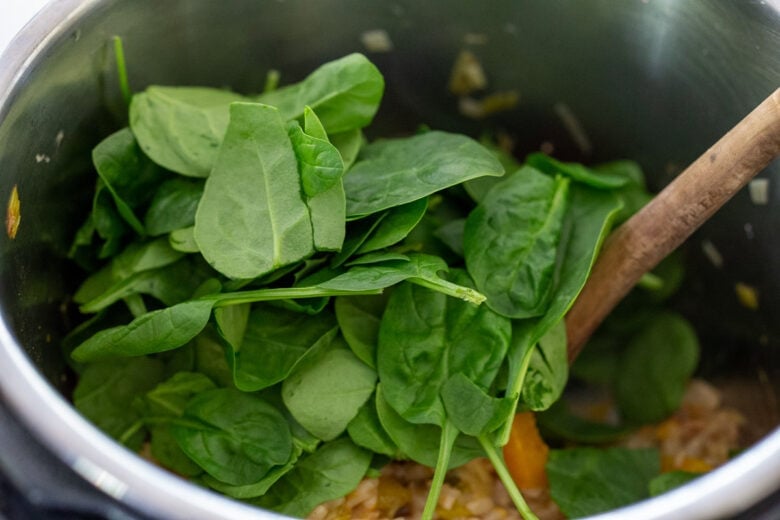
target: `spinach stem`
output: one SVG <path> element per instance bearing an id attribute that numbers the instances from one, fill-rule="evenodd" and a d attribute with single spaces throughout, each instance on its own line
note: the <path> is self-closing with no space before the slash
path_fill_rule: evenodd
<path id="1" fill-rule="evenodd" d="M 538 520 L 538 518 L 533 512 L 527 504 L 522 494 L 518 488 L 512 477 L 509 473 L 502 456 L 498 451 L 488 435 L 482 435 L 477 438 L 486 454 L 493 465 L 497 474 L 524 520 Z"/>
<path id="2" fill-rule="evenodd" d="M 125 60 L 123 45 L 121 38 L 115 35 L 113 39 L 114 43 L 114 50 L 119 84 L 120 90 L 125 101 L 129 106 L 132 96 L 132 92 L 130 88 L 129 83 Z"/>
<path id="3" fill-rule="evenodd" d="M 444 279 L 440 279 L 436 281 L 432 281 L 427 279 L 414 277 L 407 280 L 420 286 L 428 288 L 465 301 L 479 305 L 486 300 L 486 296 L 471 288 L 455 284 Z"/>
<path id="4" fill-rule="evenodd" d="M 219 307 L 254 302 L 306 298 L 311 298 L 337 296 L 375 295 L 382 293 L 382 289 L 375 289 L 356 291 L 325 289 L 315 286 L 309 287 L 277 288 L 250 290 L 224 293 L 206 297 L 206 298 L 215 300 L 215 307 Z"/>
<path id="5" fill-rule="evenodd" d="M 534 344 L 531 348 L 528 348 L 522 360 L 519 372 L 515 380 L 510 382 L 510 386 L 507 389 L 506 395 L 511 396 L 513 400 L 511 412 L 501 429 L 498 437 L 500 445 L 504 445 L 508 442 L 511 431 L 512 423 L 518 407 L 520 395 L 534 350 L 537 348 Z"/>
<path id="6" fill-rule="evenodd" d="M 144 425 L 143 420 L 138 420 L 131 425 L 128 429 L 124 431 L 118 439 L 119 443 L 124 445 L 129 441 L 131 437 L 141 429 Z"/>
<path id="7" fill-rule="evenodd" d="M 453 446 L 459 432 L 449 421 L 445 420 L 442 430 L 439 451 L 436 465 L 433 477 L 422 515 L 420 520 L 433 520 L 439 500 L 441 490 L 443 486 Z"/>

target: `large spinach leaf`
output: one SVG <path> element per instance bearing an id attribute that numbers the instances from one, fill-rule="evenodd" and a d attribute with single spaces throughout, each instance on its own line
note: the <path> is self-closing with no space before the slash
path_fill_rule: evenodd
<path id="1" fill-rule="evenodd" d="M 397 447 L 403 456 L 421 464 L 431 467 L 437 466 L 437 455 L 441 450 L 442 427 L 431 424 L 415 424 L 405 420 L 388 404 L 383 395 L 383 386 L 381 382 L 377 387 L 376 400 L 376 410 L 381 426 Z M 452 450 L 447 468 L 451 469 L 462 465 L 478 457 L 485 456 L 482 448 L 474 437 L 463 435 L 459 435 L 456 440 Z"/>
<path id="2" fill-rule="evenodd" d="M 193 226 L 197 207 L 203 192 L 203 182 L 199 180 L 193 180 L 182 178 L 175 178 L 166 181 L 160 185 L 152 198 L 144 218 L 144 225 L 147 233 L 151 236 L 159 236 L 179 229 Z"/>
<path id="3" fill-rule="evenodd" d="M 376 383 L 376 371 L 360 360 L 350 351 L 342 340 L 337 340 L 321 348 L 311 356 L 303 360 L 282 383 L 282 395 L 285 405 L 297 422 L 318 438 L 327 441 L 332 440 L 342 433 L 374 391 Z"/>
<path id="4" fill-rule="evenodd" d="M 556 283 L 552 291 L 552 297 L 546 314 L 521 325 L 522 335 L 519 330 L 513 337 L 512 344 L 507 356 L 509 367 L 507 390 L 507 396 L 519 399 L 525 379 L 526 372 L 534 352 L 533 348 L 543 336 L 561 321 L 582 289 L 602 244 L 611 227 L 613 220 L 622 207 L 621 201 L 612 193 L 588 188 L 584 186 L 572 185 L 571 190 L 571 197 L 564 225 L 563 235 L 558 253 Z M 505 441 L 508 437 L 512 421 L 507 421 L 500 437 Z"/>
<path id="5" fill-rule="evenodd" d="M 165 173 L 141 152 L 130 130 L 125 128 L 107 137 L 93 149 L 92 156 L 94 164 L 100 178 L 103 182 L 106 190 L 111 194 L 119 214 L 133 229 L 137 234 L 142 235 L 146 232 L 144 227 L 135 213 L 135 209 L 147 201 L 154 189 L 162 180 Z"/>
<path id="6" fill-rule="evenodd" d="M 549 480 L 551 496 L 566 515 L 573 518 L 588 516 L 604 512 L 639 501 L 649 496 L 649 483 L 660 473 L 660 457 L 656 449 L 595 448 L 577 448 L 562 450 L 551 450 L 546 468 Z"/>
<path id="7" fill-rule="evenodd" d="M 395 459 L 399 459 L 405 457 L 382 426 L 377 410 L 376 401 L 376 396 L 372 396 L 361 408 L 358 413 L 347 426 L 347 432 L 355 444 L 376 453 L 384 455 Z"/>
<path id="8" fill-rule="evenodd" d="M 379 221 L 378 225 L 356 251 L 356 254 L 362 254 L 383 249 L 394 245 L 402 241 L 420 221 L 425 213 L 428 205 L 427 197 L 389 209 L 384 218 Z"/>
<path id="9" fill-rule="evenodd" d="M 380 140 L 363 147 L 359 159 L 344 176 L 344 186 L 347 194 L 347 217 L 357 217 L 374 213 L 400 205 L 418 200 L 431 194 L 469 179 L 484 176 L 501 176 L 504 172 L 503 168 L 490 152 L 484 149 L 480 144 L 465 136 L 437 131 L 431 131 L 406 138 Z"/>
<path id="10" fill-rule="evenodd" d="M 272 467 L 287 464 L 292 454 L 292 439 L 289 427 L 283 415 L 274 407 L 258 397 L 231 389 L 216 389 L 203 392 L 195 396 L 184 409 L 183 420 L 172 424 L 172 433 L 184 452 L 214 478 L 231 485 L 243 485 L 255 483 L 268 473 Z"/>
<path id="11" fill-rule="evenodd" d="M 355 53 L 327 63 L 314 71 L 299 83 L 283 87 L 264 93 L 258 97 L 257 101 L 277 107 L 286 120 L 302 118 L 306 105 L 312 108 L 317 114 L 329 135 L 366 127 L 372 120 L 377 110 L 384 91 L 384 79 L 376 67 L 363 55 Z"/>
<path id="12" fill-rule="evenodd" d="M 594 188 L 610 190 L 625 186 L 630 180 L 624 175 L 609 168 L 604 168 L 600 170 L 594 170 L 577 163 L 570 163 L 561 162 L 540 152 L 530 154 L 526 159 L 526 164 L 536 168 L 539 170 L 551 175 L 563 174 L 578 182 L 585 184 Z"/>
<path id="13" fill-rule="evenodd" d="M 476 306 L 412 284 L 399 284 L 390 297 L 380 325 L 377 362 L 380 378 L 384 385 L 385 398 L 405 419 L 415 423 L 427 423 L 442 426 L 446 419 L 446 413 L 440 395 L 441 388 L 452 375 L 462 373 L 484 390 L 491 385 L 502 363 L 510 342 L 511 332 L 510 322 L 484 306 Z M 456 282 L 468 283 L 466 273 L 456 272 Z"/>
<path id="14" fill-rule="evenodd" d="M 672 413 L 678 408 L 690 378 L 697 365 L 699 357 L 699 345 L 695 330 L 683 317 L 670 312 L 665 312 L 654 317 L 631 339 L 621 357 L 615 387 L 616 400 L 622 417 L 628 422 L 642 424 L 660 421 Z"/>
<path id="15" fill-rule="evenodd" d="M 358 358 L 371 367 L 376 367 L 376 350 L 378 339 L 380 321 L 388 300 L 383 294 L 374 296 L 349 296 L 336 298 L 334 302 L 335 314 L 342 334 L 347 343 Z"/>
<path id="16" fill-rule="evenodd" d="M 174 172 L 193 177 L 208 177 L 215 161 L 229 121 L 228 105 L 233 102 L 246 101 L 244 97 L 229 91 L 200 87 L 151 86 L 145 91 L 134 95 L 129 110 L 130 127 L 141 148 L 154 162 Z"/>
<path id="17" fill-rule="evenodd" d="M 112 290 L 113 287 L 139 273 L 173 264 L 183 256 L 181 253 L 171 248 L 165 238 L 143 243 L 135 242 L 131 244 L 115 257 L 104 267 L 90 276 L 83 282 L 74 295 L 74 301 L 81 304 L 85 304 Z M 90 311 L 83 310 L 83 312 L 94 312 L 94 310 Z"/>
<path id="18" fill-rule="evenodd" d="M 467 218 L 464 231 L 464 249 L 467 268 L 478 289 L 488 297 L 487 305 L 497 312 L 511 318 L 525 318 L 543 315 L 549 305 L 556 272 L 556 262 L 567 205 L 568 182 L 561 178 L 552 178 L 530 167 L 525 166 L 491 189 L 480 204 Z"/>
<path id="19" fill-rule="evenodd" d="M 73 401 L 76 409 L 106 433 L 133 449 L 139 449 L 144 437 L 141 420 L 142 414 L 132 406 L 134 401 L 156 386 L 163 378 L 163 362 L 146 358 L 108 360 L 86 366 L 73 393 Z"/>
<path id="20" fill-rule="evenodd" d="M 337 324 L 331 312 L 323 312 L 313 316 L 265 304 L 259 304 L 254 307 L 249 315 L 246 329 L 240 342 L 231 342 L 233 374 L 236 387 L 244 391 L 253 391 L 265 388 L 284 380 L 304 357 L 321 343 L 330 344 L 337 332 Z"/>
<path id="21" fill-rule="evenodd" d="M 81 362 L 114 356 L 135 356 L 174 349 L 184 345 L 202 331 L 209 319 L 215 302 L 211 300 L 193 300 L 150 312 L 135 319 L 129 324 L 105 329 L 97 333 L 78 346 L 71 355 L 74 360 Z"/>
<path id="22" fill-rule="evenodd" d="M 321 503 L 344 496 L 355 488 L 367 472 L 371 459 L 371 453 L 354 445 L 348 438 L 342 438 L 322 445 L 316 452 L 300 459 L 293 470 L 288 473 L 270 489 L 266 495 L 254 502 L 259 506 L 269 508 L 284 514 L 303 518 L 315 507 Z"/>
<path id="23" fill-rule="evenodd" d="M 313 253 L 312 228 L 308 210 L 300 195 L 300 180 L 296 159 L 283 122 L 275 108 L 266 105 L 246 103 L 233 103 L 230 108 L 230 123 L 212 172 L 206 182 L 195 220 L 195 239 L 202 254 L 216 270 L 231 278 L 255 278 L 284 265 L 298 261 Z"/>

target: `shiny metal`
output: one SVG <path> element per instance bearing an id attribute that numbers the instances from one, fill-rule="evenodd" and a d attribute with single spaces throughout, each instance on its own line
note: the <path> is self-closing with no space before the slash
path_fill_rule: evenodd
<path id="1" fill-rule="evenodd" d="M 170 476 L 118 446 L 82 419 L 62 396 L 73 383 L 59 353 L 58 340 L 70 323 L 59 307 L 77 279 L 75 269 L 63 260 L 70 237 L 86 213 L 90 147 L 113 128 L 123 113 L 108 40 L 116 33 L 124 38 L 132 87 L 139 89 L 150 83 L 228 86 L 247 93 L 261 88 L 268 68 L 280 69 L 283 80 L 294 81 L 325 60 L 362 49 L 360 37 L 365 30 L 385 29 L 395 46 L 390 53 L 370 55 L 387 77 L 387 96 L 379 118 L 387 131 L 410 131 L 420 124 L 477 133 L 486 126 L 506 129 L 516 135 L 520 152 L 535 150 L 546 140 L 563 156 L 592 161 L 620 157 L 634 158 L 644 166 L 654 186 L 661 186 L 780 84 L 780 8 L 777 2 L 681 2 L 670 0 L 539 2 L 516 0 L 415 2 L 411 0 L 166 0 L 53 0 L 0 57 L 0 200 L 6 200 L 14 184 L 19 186 L 22 219 L 17 239 L 0 238 L 0 396 L 39 441 L 97 486 L 138 511 L 161 518 L 275 518 Z M 687 254 L 691 272 L 680 307 L 694 320 L 705 343 L 703 374 L 722 382 L 741 381 L 757 396 L 754 417 L 766 423 L 756 436 L 778 425 L 777 392 L 780 387 L 780 236 L 780 169 L 776 163 L 761 175 L 770 180 L 770 204 L 759 207 L 743 192 L 690 241 Z M 603 519 L 690 519 L 728 516 L 751 505 L 780 486 L 780 431 L 775 431 L 726 466 L 662 497 L 597 517 Z M 516 89 L 522 97 L 517 109 L 481 123 L 458 116 L 456 100 L 446 93 L 447 77 L 457 52 L 468 47 L 482 60 L 493 90 Z M 560 120 L 561 105 L 577 117 L 593 148 L 583 156 Z M 744 310 L 733 295 L 738 280 L 760 289 L 760 310 Z M 700 248 L 704 239 L 715 245 L 725 259 L 723 268 L 714 268 Z"/>

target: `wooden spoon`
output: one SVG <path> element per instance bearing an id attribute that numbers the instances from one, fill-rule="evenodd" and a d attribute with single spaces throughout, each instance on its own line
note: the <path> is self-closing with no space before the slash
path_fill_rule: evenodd
<path id="1" fill-rule="evenodd" d="M 614 231 L 608 238 L 582 291 L 565 318 L 567 331 L 569 363 L 574 360 L 592 333 L 615 306 L 635 285 L 643 274 L 651 270 L 664 258 L 675 249 L 758 173 L 780 154 L 780 87 L 695 161 L 640 211 Z"/>

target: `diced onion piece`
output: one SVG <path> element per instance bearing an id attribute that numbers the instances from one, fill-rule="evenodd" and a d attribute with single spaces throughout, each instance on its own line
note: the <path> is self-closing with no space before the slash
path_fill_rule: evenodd
<path id="1" fill-rule="evenodd" d="M 564 127 L 571 137 L 575 144 L 583 154 L 588 155 L 592 152 L 592 144 L 581 122 L 568 105 L 562 102 L 559 102 L 554 105 L 553 109 L 560 119 Z"/>
<path id="2" fill-rule="evenodd" d="M 361 38 L 361 42 L 368 51 L 378 53 L 392 51 L 394 47 L 389 35 L 384 29 L 374 29 L 372 30 L 368 30 L 362 33 Z"/>
<path id="3" fill-rule="evenodd" d="M 463 50 L 458 56 L 454 64 L 450 78 L 449 85 L 449 90 L 454 94 L 460 96 L 464 96 L 485 88 L 487 85 L 487 79 L 481 64 L 475 55 L 467 50 Z"/>
<path id="4" fill-rule="evenodd" d="M 769 179 L 764 178 L 753 179 L 749 184 L 749 192 L 752 202 L 757 205 L 767 205 L 769 201 Z"/>
<path id="5" fill-rule="evenodd" d="M 20 209 L 20 202 L 17 185 L 14 185 L 8 202 L 6 216 L 6 231 L 9 238 L 13 239 L 16 237 L 20 223 L 21 218 Z"/>
<path id="6" fill-rule="evenodd" d="M 723 268 L 724 260 L 722 255 L 713 243 L 709 240 L 703 240 L 701 244 L 702 250 L 707 257 L 713 265 L 717 268 Z"/>
<path id="7" fill-rule="evenodd" d="M 742 306 L 751 310 L 757 310 L 759 307 L 759 297 L 758 290 L 752 286 L 742 282 L 737 282 L 735 285 L 735 291 L 739 301 Z"/>

